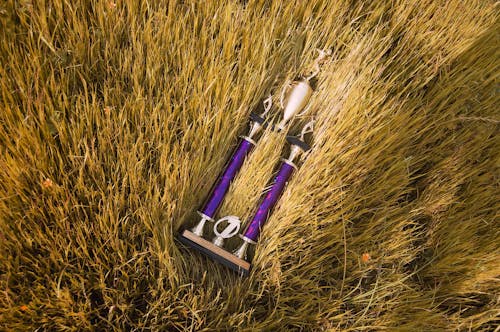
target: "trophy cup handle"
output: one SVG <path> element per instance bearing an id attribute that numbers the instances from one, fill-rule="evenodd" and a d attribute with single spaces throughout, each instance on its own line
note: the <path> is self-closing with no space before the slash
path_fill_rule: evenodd
<path id="1" fill-rule="evenodd" d="M 264 117 L 265 117 L 272 107 L 273 103 L 272 99 L 272 95 L 270 93 L 267 98 L 263 101 L 264 112 L 259 116 Z"/>
<path id="2" fill-rule="evenodd" d="M 332 50 L 328 49 L 325 51 L 321 49 L 315 49 L 318 53 L 318 57 L 316 59 L 314 63 L 314 69 L 312 73 L 305 79 L 308 80 L 308 81 L 313 78 L 317 76 L 320 71 L 320 65 L 324 62 L 326 58 L 332 55 Z"/>
<path id="3" fill-rule="evenodd" d="M 287 82 L 283 88 L 283 89 L 280 96 L 280 106 L 283 110 L 285 108 L 284 104 L 286 96 L 292 85 L 291 81 L 287 81 Z"/>
<path id="4" fill-rule="evenodd" d="M 311 104 L 308 104 L 305 108 L 305 109 L 300 112 L 300 113 L 295 116 L 300 117 L 301 117 L 305 115 L 309 110 L 311 108 Z"/>

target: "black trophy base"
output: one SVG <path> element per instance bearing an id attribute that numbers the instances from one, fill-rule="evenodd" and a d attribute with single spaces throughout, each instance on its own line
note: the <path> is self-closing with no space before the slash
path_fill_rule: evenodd
<path id="1" fill-rule="evenodd" d="M 248 276 L 250 269 L 250 263 L 221 248 L 188 230 L 184 230 L 179 236 L 179 240 L 183 243 L 201 252 L 216 261 L 220 263 L 234 271 L 243 276 Z"/>

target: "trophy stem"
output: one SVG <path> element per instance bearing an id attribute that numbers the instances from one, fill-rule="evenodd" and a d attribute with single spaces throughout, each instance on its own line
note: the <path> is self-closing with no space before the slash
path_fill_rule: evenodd
<path id="1" fill-rule="evenodd" d="M 223 201 L 225 196 L 228 191 L 231 184 L 241 168 L 245 159 L 252 149 L 255 143 L 253 140 L 244 137 L 239 143 L 231 157 L 225 169 L 219 177 L 201 211 L 202 213 L 211 218 L 215 215 Z"/>
<path id="2" fill-rule="evenodd" d="M 295 164 L 285 160 L 281 165 L 279 170 L 269 190 L 265 194 L 258 208 L 243 234 L 243 237 L 253 241 L 257 242 L 262 228 L 272 211 L 283 191 L 287 183 L 296 167 Z"/>

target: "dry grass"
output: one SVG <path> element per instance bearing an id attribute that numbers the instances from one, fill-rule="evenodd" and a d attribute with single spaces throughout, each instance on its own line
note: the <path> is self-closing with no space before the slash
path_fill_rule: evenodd
<path id="1" fill-rule="evenodd" d="M 310 330 L 493 331 L 499 322 L 500 228 L 498 223 L 500 147 L 498 104 L 499 42 L 498 6 L 493 1 L 469 0 L 378 1 L 316 0 L 282 3 L 275 1 L 92 1 L 6 1 L 0 3 L 0 330 L 28 330 Z M 310 115 L 317 117 L 313 151 L 287 188 L 255 253 L 253 274 L 244 281 L 218 265 L 182 247 L 173 239 L 181 225 L 194 223 L 195 214 L 240 134 L 245 132 L 248 114 L 269 92 L 277 92 L 286 80 L 309 69 L 316 47 L 333 49 L 333 58 L 324 65 Z M 282 137 L 267 132 L 257 153 L 251 155 L 220 212 L 248 216 L 282 151 Z"/>

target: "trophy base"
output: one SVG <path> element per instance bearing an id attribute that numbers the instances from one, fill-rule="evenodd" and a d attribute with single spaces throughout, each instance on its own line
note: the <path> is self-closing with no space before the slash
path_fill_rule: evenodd
<path id="1" fill-rule="evenodd" d="M 219 247 L 203 238 L 196 235 L 189 230 L 184 230 L 179 236 L 179 240 L 183 243 L 203 253 L 209 257 L 222 264 L 234 271 L 243 276 L 248 276 L 250 269 L 250 263 Z"/>

